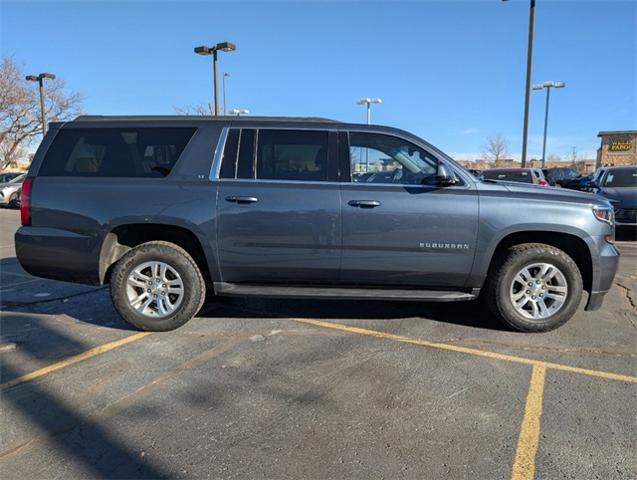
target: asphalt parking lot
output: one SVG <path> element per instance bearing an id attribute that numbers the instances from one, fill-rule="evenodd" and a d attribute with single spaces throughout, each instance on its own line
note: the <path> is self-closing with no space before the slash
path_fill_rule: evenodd
<path id="1" fill-rule="evenodd" d="M 207 304 L 198 317 L 176 332 L 153 334 L 135 332 L 117 317 L 107 290 L 32 278 L 21 269 L 14 256 L 13 235 L 20 218 L 16 211 L 0 210 L 1 402 L 0 470 L 3 478 L 67 478 L 90 477 L 129 478 L 452 478 L 483 479 L 570 478 L 637 479 L 637 242 L 625 234 L 618 244 L 622 253 L 620 272 L 601 312 L 582 312 L 561 329 L 545 334 L 521 334 L 505 330 L 474 303 L 453 304 L 225 299 Z"/>

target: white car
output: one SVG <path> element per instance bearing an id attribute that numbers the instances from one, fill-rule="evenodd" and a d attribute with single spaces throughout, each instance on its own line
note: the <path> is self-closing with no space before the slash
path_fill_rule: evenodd
<path id="1" fill-rule="evenodd" d="M 0 206 L 4 206 L 13 207 L 17 206 L 17 203 L 24 178 L 26 177 L 26 172 L 14 178 L 9 181 L 4 183 L 0 183 Z"/>

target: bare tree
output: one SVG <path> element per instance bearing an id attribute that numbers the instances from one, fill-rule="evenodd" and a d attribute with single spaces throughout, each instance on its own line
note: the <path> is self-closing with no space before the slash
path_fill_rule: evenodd
<path id="1" fill-rule="evenodd" d="M 0 66 L 0 171 L 15 164 L 17 160 L 24 157 L 28 149 L 42 132 L 39 97 L 39 92 L 35 83 L 26 81 L 23 69 L 10 57 L 3 57 Z M 81 99 L 80 95 L 74 92 L 66 92 L 64 81 L 57 79 L 46 83 L 45 115 L 48 121 L 64 121 L 79 114 Z"/>
<path id="2" fill-rule="evenodd" d="M 506 158 L 508 154 L 508 142 L 505 137 L 501 134 L 498 134 L 487 137 L 487 142 L 483 149 L 482 155 L 486 159 L 497 162 L 499 160 Z"/>
<path id="3" fill-rule="evenodd" d="M 174 106 L 176 113 L 180 115 L 192 115 L 209 116 L 214 114 L 213 108 L 211 104 L 207 104 L 191 105 L 183 107 Z"/>
<path id="4" fill-rule="evenodd" d="M 561 157 L 559 155 L 555 154 L 549 154 L 547 158 L 547 163 L 556 163 L 561 161 Z"/>

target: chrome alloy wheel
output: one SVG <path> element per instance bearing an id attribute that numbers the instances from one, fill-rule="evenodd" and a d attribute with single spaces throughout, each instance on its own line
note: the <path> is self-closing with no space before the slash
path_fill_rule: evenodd
<path id="1" fill-rule="evenodd" d="M 534 263 L 523 268 L 517 273 L 512 282 L 510 289 L 510 299 L 514 308 L 518 313 L 526 318 L 534 320 L 540 320 L 550 317 L 561 309 L 565 303 L 568 295 L 568 286 L 564 274 L 554 265 L 547 263 Z"/>
<path id="2" fill-rule="evenodd" d="M 139 313 L 145 316 L 153 318 L 163 318 L 173 313 L 181 304 L 184 294 L 183 281 L 175 269 L 166 263 L 157 261 L 143 263 L 132 270 L 126 282 L 126 293 L 130 306 Z"/>

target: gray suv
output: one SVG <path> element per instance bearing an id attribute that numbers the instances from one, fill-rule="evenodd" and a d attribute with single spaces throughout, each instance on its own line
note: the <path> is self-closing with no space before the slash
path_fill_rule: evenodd
<path id="1" fill-rule="evenodd" d="M 38 150 L 22 190 L 22 226 L 15 235 L 17 258 L 27 271 L 37 276 L 98 285 L 110 283 L 113 304 L 124 319 L 142 330 L 163 331 L 181 327 L 201 309 L 207 291 L 214 295 L 458 302 L 481 297 L 496 316 L 516 329 L 529 332 L 547 331 L 565 323 L 577 310 L 583 291 L 588 291 L 587 311 L 599 308 L 616 272 L 619 254 L 614 245 L 613 211 L 606 200 L 591 194 L 510 182 L 478 180 L 441 151 L 410 133 L 390 127 L 349 124 L 316 118 L 180 117 L 82 117 L 64 124 L 53 124 Z"/>

